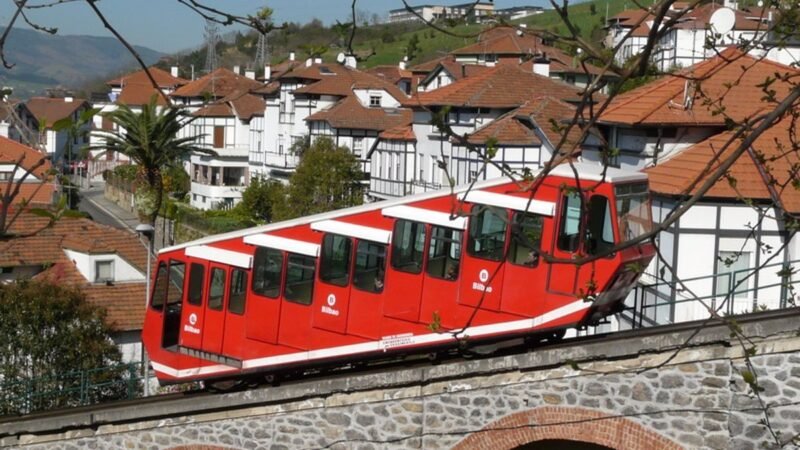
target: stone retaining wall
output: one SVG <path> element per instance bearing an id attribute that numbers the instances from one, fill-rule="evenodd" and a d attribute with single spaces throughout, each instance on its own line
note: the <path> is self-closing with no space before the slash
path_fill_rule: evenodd
<path id="1" fill-rule="evenodd" d="M 63 435 L 61 440 L 34 443 L 38 438 L 22 439 L 17 443 L 31 449 L 133 448 L 182 449 L 242 448 L 287 449 L 316 448 L 349 449 L 509 449 L 542 439 L 582 441 L 619 449 L 720 449 L 753 450 L 770 447 L 773 440 L 763 422 L 764 416 L 760 402 L 741 375 L 745 368 L 741 347 L 718 345 L 686 349 L 675 355 L 668 351 L 626 360 L 586 363 L 574 368 L 567 365 L 545 370 L 510 369 L 489 375 L 469 373 L 446 380 L 416 383 L 398 387 L 317 395 L 311 387 L 304 399 L 282 403 L 121 425 L 100 425 L 96 430 L 78 431 Z M 784 440 L 800 433 L 800 338 L 793 334 L 758 342 L 759 355 L 752 359 L 761 389 L 761 400 L 770 406 L 769 420 Z M 464 363 L 465 365 L 495 363 L 500 370 L 511 359 Z M 269 388 L 237 394 L 243 397 L 269 394 Z"/>

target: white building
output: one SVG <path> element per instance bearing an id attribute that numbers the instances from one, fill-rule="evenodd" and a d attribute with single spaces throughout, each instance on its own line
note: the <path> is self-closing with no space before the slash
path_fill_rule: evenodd
<path id="1" fill-rule="evenodd" d="M 492 16 L 494 13 L 494 4 L 490 2 L 473 2 L 464 4 L 450 5 L 427 5 L 411 6 L 412 12 L 405 8 L 394 9 L 389 11 L 389 23 L 397 23 L 423 20 L 427 22 L 432 22 L 445 19 L 465 19 L 470 22 L 480 23 Z"/>
<path id="2" fill-rule="evenodd" d="M 439 189 L 448 185 L 451 180 L 458 186 L 474 180 L 500 176 L 501 172 L 493 165 L 484 167 L 483 156 L 474 150 L 484 149 L 491 138 L 498 142 L 494 162 L 515 169 L 535 169 L 550 158 L 556 144 L 552 135 L 544 128 L 550 128 L 549 119 L 575 113 L 564 101 L 576 101 L 579 97 L 578 90 L 566 84 L 522 69 L 515 65 L 501 65 L 496 68 L 463 78 L 439 89 L 419 93 L 405 103 L 413 112 L 412 121 L 409 127 L 397 126 L 382 133 L 370 155 L 371 164 L 370 195 L 376 198 L 386 198 Z M 444 108 L 450 108 L 445 121 L 456 136 L 465 136 L 469 146 L 463 141 L 453 141 L 434 124 L 434 115 Z M 546 124 L 538 123 L 542 114 L 547 115 Z"/>
<path id="3" fill-rule="evenodd" d="M 79 156 L 80 149 L 89 143 L 88 133 L 91 127 L 90 123 L 84 124 L 80 133 L 71 139 L 67 127 L 57 130 L 52 127 L 62 119 L 68 119 L 77 124 L 83 112 L 90 109 L 90 105 L 86 100 L 67 95 L 63 97 L 34 97 L 26 102 L 26 106 L 37 121 L 40 131 L 39 135 L 40 145 L 51 157 L 52 162 L 57 166 L 61 166 L 67 163 L 68 156 L 66 152 L 68 146 L 72 148 L 72 153 L 69 157 L 70 161 L 75 161 Z"/>
<path id="4" fill-rule="evenodd" d="M 702 319 L 709 316 L 706 306 L 721 307 L 720 314 L 751 311 L 762 305 L 772 308 L 785 304 L 785 291 L 777 274 L 785 263 L 798 259 L 798 241 L 782 222 L 784 212 L 794 213 L 800 201 L 795 189 L 779 189 L 797 158 L 793 152 L 782 153 L 789 145 L 790 128 L 785 120 L 759 138 L 729 171 L 730 178 L 723 178 L 695 205 L 657 238 L 662 259 L 653 260 L 641 282 L 642 286 L 634 303 L 637 323 L 649 324 Z M 717 156 L 731 136 L 727 122 L 740 123 L 759 112 L 771 110 L 776 104 L 764 100 L 762 84 L 767 77 L 796 77 L 800 72 L 793 68 L 753 57 L 731 46 L 720 55 L 685 69 L 685 73 L 703 77 L 702 94 L 681 76 L 666 76 L 617 97 L 597 121 L 609 148 L 616 149 L 616 154 L 609 155 L 595 149 L 584 149 L 583 159 L 629 169 L 644 169 L 650 176 L 654 222 L 661 222 L 693 192 L 719 164 Z M 788 83 L 777 81 L 770 86 L 780 100 L 794 87 Z M 762 173 L 754 161 L 762 154 L 767 167 Z M 731 302 L 725 302 L 724 297 L 740 281 Z M 772 265 L 745 279 L 755 268 L 768 263 Z M 772 184 L 766 177 L 775 177 L 776 183 Z"/>

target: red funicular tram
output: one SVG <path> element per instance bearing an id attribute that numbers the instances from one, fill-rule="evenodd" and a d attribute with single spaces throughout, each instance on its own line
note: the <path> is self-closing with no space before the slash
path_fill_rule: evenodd
<path id="1" fill-rule="evenodd" d="M 646 175 L 581 163 L 574 165 L 580 175 L 578 182 L 570 165 L 556 166 L 538 187 L 532 200 L 528 191 L 504 178 L 454 192 L 446 190 L 376 203 L 210 237 L 160 251 L 151 296 L 142 337 L 160 382 L 230 378 L 241 374 L 269 372 L 439 348 L 456 344 L 453 329 L 471 342 L 556 331 L 594 323 L 618 309 L 655 252 L 647 241 L 578 266 L 568 261 L 577 257 L 606 254 L 612 246 L 647 233 L 652 226 Z M 464 216 L 450 214 L 457 207 Z"/>

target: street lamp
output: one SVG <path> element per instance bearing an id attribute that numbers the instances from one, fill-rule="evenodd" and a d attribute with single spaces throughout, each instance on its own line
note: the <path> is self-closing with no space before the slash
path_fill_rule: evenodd
<path id="1" fill-rule="evenodd" d="M 145 311 L 147 307 L 149 298 L 151 278 L 151 260 L 153 252 L 155 228 L 149 224 L 138 224 L 135 229 L 138 235 L 148 238 L 147 257 L 146 280 L 145 303 Z M 142 340 L 141 344 L 142 364 L 143 364 L 144 396 L 149 396 L 149 361 Z"/>

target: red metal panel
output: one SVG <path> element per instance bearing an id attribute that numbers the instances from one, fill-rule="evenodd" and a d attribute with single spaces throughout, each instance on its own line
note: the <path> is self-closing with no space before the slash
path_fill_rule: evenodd
<path id="1" fill-rule="evenodd" d="M 420 320 L 420 312 L 423 281 L 423 275 L 403 272 L 395 270 L 389 265 L 387 272 L 386 282 L 389 290 L 384 296 L 384 314 L 388 317 L 411 321 L 416 321 Z"/>
<path id="2" fill-rule="evenodd" d="M 461 288 L 461 294 L 458 299 L 459 304 L 471 306 L 494 311 L 500 311 L 505 265 L 500 262 L 471 257 L 466 251 L 462 257 Z"/>
<path id="3" fill-rule="evenodd" d="M 204 322 L 206 289 L 208 284 L 208 268 L 206 263 L 200 260 L 190 260 L 187 265 L 188 268 L 187 273 L 187 290 L 182 312 L 180 338 L 180 346 L 198 349 L 202 349 L 202 338 L 204 327 Z M 200 305 L 192 304 L 189 300 L 193 273 L 192 268 L 195 264 L 199 267 L 203 267 L 203 276 L 201 280 Z M 197 271 L 193 275 L 198 276 Z"/>
<path id="4" fill-rule="evenodd" d="M 343 287 L 318 281 L 315 284 L 314 301 L 312 306 L 313 322 L 313 327 L 340 333 L 345 333 L 349 308 L 350 284 Z"/>

